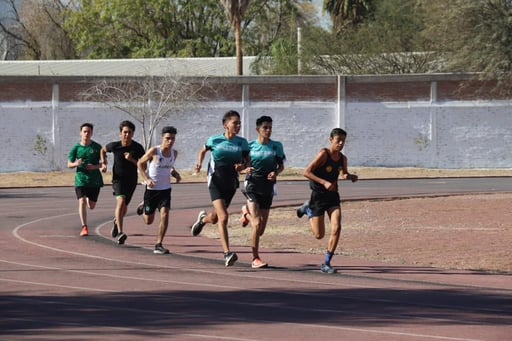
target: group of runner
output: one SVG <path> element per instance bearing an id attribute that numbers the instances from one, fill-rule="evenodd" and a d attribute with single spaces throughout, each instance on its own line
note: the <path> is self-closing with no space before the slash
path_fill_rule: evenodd
<path id="1" fill-rule="evenodd" d="M 93 124 L 83 123 L 80 128 L 81 141 L 72 148 L 68 157 L 68 168 L 76 168 L 75 190 L 79 205 L 79 215 L 82 226 L 80 236 L 88 236 L 87 207 L 94 210 L 103 181 L 101 173 L 107 170 L 107 153 L 113 153 L 112 183 L 113 193 L 117 201 L 111 235 L 120 244 L 124 244 L 128 236 L 123 231 L 123 219 L 137 185 L 139 173 L 145 184 L 144 200 L 137 206 L 137 214 L 142 215 L 146 224 L 152 224 L 157 208 L 160 213 L 159 231 L 153 253 L 165 254 L 170 252 L 162 245 L 168 226 L 172 185 L 171 176 L 179 183 L 182 177 L 174 167 L 178 152 L 173 148 L 177 132 L 176 128 L 169 126 L 162 128 L 162 140 L 160 145 L 152 147 L 145 153 L 143 146 L 132 139 L 136 127 L 129 121 L 122 121 L 119 127 L 121 140 L 112 142 L 103 147 L 92 139 Z M 268 266 L 259 256 L 259 241 L 265 231 L 273 199 L 277 177 L 284 169 L 285 154 L 282 143 L 271 139 L 273 118 L 261 115 L 256 121 L 257 138 L 250 142 L 239 136 L 241 121 L 238 111 L 230 110 L 224 114 L 222 121 L 224 132 L 210 137 L 199 152 L 194 172 L 199 173 L 207 152 L 211 153 L 207 169 L 207 182 L 213 208 L 209 213 L 201 211 L 191 229 L 192 235 L 198 236 L 206 224 L 217 224 L 221 241 L 225 266 L 232 266 L 238 259 L 237 254 L 230 250 L 228 228 L 228 209 L 239 186 L 239 174 L 245 175 L 243 194 L 248 201 L 242 208 L 241 224 L 245 226 L 250 223 L 252 227 L 252 268 L 264 268 Z M 297 209 L 297 217 L 308 216 L 314 237 L 321 240 L 325 234 L 325 213 L 330 217 L 331 233 L 321 271 L 325 273 L 336 273 L 331 264 L 341 233 L 341 202 L 338 187 L 338 178 L 357 181 L 357 175 L 348 173 L 346 156 L 342 152 L 347 134 L 343 129 L 334 128 L 329 135 L 330 147 L 321 149 L 305 170 L 303 175 L 310 181 L 311 197 Z"/>

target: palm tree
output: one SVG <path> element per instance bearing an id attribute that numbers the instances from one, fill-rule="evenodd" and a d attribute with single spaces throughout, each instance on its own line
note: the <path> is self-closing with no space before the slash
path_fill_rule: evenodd
<path id="1" fill-rule="evenodd" d="M 242 49 L 241 26 L 241 22 L 245 12 L 249 5 L 249 0 L 220 0 L 225 9 L 228 19 L 235 31 L 236 54 L 237 58 L 237 69 L 238 75 L 243 75 L 243 54 Z"/>
<path id="2" fill-rule="evenodd" d="M 366 16 L 371 9 L 373 0 L 324 0 L 323 5 L 323 9 L 330 14 L 334 26 L 338 32 L 342 30 L 344 26 L 346 26 L 350 24 L 355 25 L 363 21 Z"/>

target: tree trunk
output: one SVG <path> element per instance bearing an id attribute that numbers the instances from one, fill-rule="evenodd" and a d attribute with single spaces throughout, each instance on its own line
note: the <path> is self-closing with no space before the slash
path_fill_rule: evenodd
<path id="1" fill-rule="evenodd" d="M 237 65 L 237 69 L 238 75 L 243 75 L 243 55 L 242 48 L 241 27 L 241 20 L 237 19 L 235 22 L 235 35 L 236 49 Z"/>

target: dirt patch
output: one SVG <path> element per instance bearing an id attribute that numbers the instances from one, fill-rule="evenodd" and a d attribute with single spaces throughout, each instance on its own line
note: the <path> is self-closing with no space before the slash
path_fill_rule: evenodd
<path id="1" fill-rule="evenodd" d="M 512 194 L 496 194 L 494 195 L 471 195 L 431 198 L 421 198 L 394 200 L 345 202 L 343 208 L 342 234 L 337 254 L 363 259 L 387 262 L 394 264 L 437 267 L 449 269 L 462 269 L 512 273 L 512 212 L 510 208 Z M 326 225 L 326 237 L 322 240 L 316 240 L 313 236 L 306 218 L 296 218 L 295 208 L 278 208 L 271 211 L 267 229 L 260 243 L 262 248 L 275 248 L 319 254 L 325 252 L 330 230 Z M 238 221 L 240 214 L 231 216 L 229 228 L 231 244 L 250 246 L 250 227 L 242 228 Z M 204 234 L 212 238 L 219 238 L 216 229 L 206 229 Z"/>
<path id="2" fill-rule="evenodd" d="M 496 194 L 492 195 L 471 195 L 393 200 L 345 202 L 343 206 L 342 235 L 337 254 L 364 259 L 382 261 L 396 264 L 420 266 L 430 266 L 451 269 L 465 269 L 512 273 L 512 211 L 510 207 L 512 194 Z M 261 240 L 261 248 L 274 248 L 313 253 L 324 253 L 328 241 L 329 226 L 323 240 L 313 239 L 307 219 L 297 219 L 294 208 L 280 208 L 272 210 L 267 230 Z M 463 171 L 441 170 L 370 168 L 354 168 L 355 172 L 362 178 L 392 178 L 474 176 L 512 176 L 512 170 L 467 170 Z M 50 173 L 18 173 L 0 174 L 0 187 L 73 186 L 74 172 L 54 172 Z M 231 216 L 229 228 L 231 244 L 250 246 L 250 228 L 242 228 L 238 221 L 239 213 Z M 204 173 L 198 176 L 186 171 L 180 171 L 186 182 L 204 182 Z M 291 170 L 285 173 L 284 179 L 303 179 L 301 170 Z M 216 229 L 205 229 L 204 235 L 213 238 L 219 238 Z M 105 182 L 110 183 L 111 175 L 105 174 Z"/>

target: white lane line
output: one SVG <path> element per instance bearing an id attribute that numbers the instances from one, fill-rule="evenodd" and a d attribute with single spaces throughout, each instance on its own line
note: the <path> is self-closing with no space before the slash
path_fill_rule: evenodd
<path id="1" fill-rule="evenodd" d="M 55 216 L 42 218 L 19 225 L 13 229 L 12 234 L 18 239 L 26 243 L 39 247 L 48 249 L 54 251 L 85 257 L 93 258 L 130 265 L 146 266 L 170 269 L 182 270 L 181 268 L 169 266 L 157 265 L 148 263 L 129 261 L 114 259 L 88 254 L 64 250 L 37 243 L 26 239 L 19 235 L 19 231 L 24 227 L 46 220 L 62 218 L 67 216 L 74 215 L 74 213 L 70 213 Z M 201 287 L 208 286 L 226 288 L 237 290 L 248 290 L 244 287 L 209 285 L 205 283 L 188 282 L 168 281 L 129 276 L 123 276 L 77 270 L 69 270 L 58 268 L 52 268 L 55 270 L 79 272 L 96 276 L 104 276 L 122 279 L 129 279 L 147 281 L 182 284 L 190 286 L 192 285 Z M 265 277 L 258 274 L 258 276 L 237 275 L 232 273 L 224 273 L 223 276 L 228 275 L 245 278 L 249 278 L 266 279 L 274 281 L 279 281 L 297 283 L 305 283 L 323 285 L 333 285 L 328 283 L 302 280 L 281 279 L 273 277 Z M 218 272 L 214 271 L 200 270 L 193 269 L 188 271 L 193 271 L 201 273 L 215 274 L 218 275 Z M 343 285 L 337 282 L 337 286 L 343 286 L 351 288 L 354 287 L 373 288 L 374 286 Z M 458 323 L 462 320 L 439 319 L 422 318 L 426 320 L 436 320 L 456 322 Z M 383 299 L 376 300 L 371 301 L 380 302 L 397 303 L 395 301 Z M 329 295 L 319 293 L 315 293 L 314 296 L 329 297 Z M 300 295 L 312 296 L 312 293 L 294 293 Z M 251 289 L 254 291 L 268 291 L 264 289 Z M 436 336 L 426 335 L 422 337 L 431 337 L 436 338 Z M 357 300 L 360 298 L 346 297 L 350 299 Z M 104 223 L 105 224 L 110 223 L 110 220 Z M 29 264 L 23 266 L 34 266 Z M 292 308 L 295 310 L 300 310 L 302 309 Z M 456 340 L 466 340 L 464 339 L 453 339 Z M 446 307 L 453 308 L 451 305 Z M 242 303 L 246 305 L 251 303 Z M 384 316 L 390 316 L 388 313 Z"/>
<path id="2" fill-rule="evenodd" d="M 52 283 L 48 283 L 29 281 L 10 279 L 4 278 L 0 278 L 0 281 L 7 282 L 9 282 L 21 284 L 26 284 L 38 286 L 52 287 L 59 288 L 63 288 L 77 290 L 81 290 L 99 292 L 115 292 L 117 291 L 105 289 L 97 289 L 86 287 L 82 287 L 65 285 L 61 285 Z"/>
<path id="3" fill-rule="evenodd" d="M 24 227 L 44 221 L 61 218 L 72 215 L 76 213 L 68 213 L 60 215 L 41 218 L 16 226 L 13 230 L 12 233 L 15 238 L 25 243 L 41 248 L 50 250 L 57 252 L 95 259 L 128 265 L 139 266 L 145 266 L 157 268 L 185 271 L 182 268 L 174 266 L 158 265 L 151 263 L 115 259 L 84 253 L 66 250 L 57 248 L 31 241 L 21 236 L 18 232 Z M 261 272 L 252 276 L 248 273 L 240 274 L 233 272 L 226 272 L 221 275 L 226 276 L 239 277 L 243 278 L 266 279 L 273 281 L 291 282 L 305 284 L 313 284 L 331 287 L 332 283 L 307 280 L 285 279 L 267 276 L 263 276 Z M 218 271 L 214 271 L 201 269 L 187 269 L 186 272 L 192 272 L 210 274 L 219 274 Z M 373 288 L 373 286 L 365 285 L 347 285 L 337 282 L 337 285 L 349 288 L 355 287 L 362 288 Z M 222 287 L 236 289 L 243 289 L 239 287 L 231 287 L 223 285 Z M 98 228 L 111 222 L 111 220 L 99 225 Z M 192 283 L 200 286 L 205 285 L 204 281 L 203 283 Z M 192 260 L 194 257 L 190 257 Z"/>

